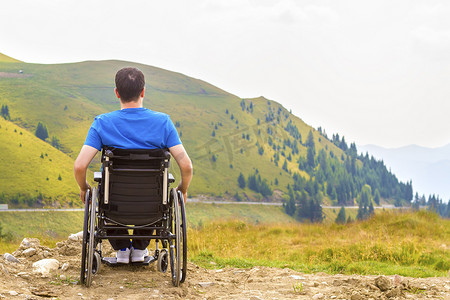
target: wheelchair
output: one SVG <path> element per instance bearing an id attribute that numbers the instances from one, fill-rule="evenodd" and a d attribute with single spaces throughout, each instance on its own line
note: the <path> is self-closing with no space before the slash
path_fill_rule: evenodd
<path id="1" fill-rule="evenodd" d="M 119 265 L 115 257 L 102 257 L 102 240 L 107 239 L 147 239 L 156 241 L 155 254 L 144 257 L 144 262 L 130 264 L 135 265 L 148 265 L 156 261 L 158 271 L 165 273 L 170 265 L 172 284 L 178 286 L 185 281 L 187 268 L 187 240 L 185 207 L 182 193 L 169 185 L 176 180 L 168 171 L 171 154 L 165 149 L 137 150 L 110 148 L 104 148 L 102 152 L 102 172 L 95 172 L 94 179 L 98 184 L 86 193 L 83 232 L 80 282 L 87 287 L 91 286 L 93 276 L 98 273 L 102 264 L 113 266 Z M 128 230 L 145 229 L 148 235 L 129 235 Z M 111 233 L 111 231 L 125 230 L 126 234 Z"/>

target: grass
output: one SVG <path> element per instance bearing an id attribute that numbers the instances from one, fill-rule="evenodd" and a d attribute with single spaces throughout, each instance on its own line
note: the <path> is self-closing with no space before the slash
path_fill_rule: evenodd
<path id="1" fill-rule="evenodd" d="M 77 198 L 78 190 L 73 174 L 73 160 L 65 154 L 39 139 L 29 132 L 13 123 L 0 118 L 0 139 L 2 158 L 0 162 L 0 193 L 11 196 L 16 195 L 19 193 L 36 197 L 42 194 L 45 203 L 46 198 L 50 202 L 57 201 L 62 205 L 66 205 Z M 6 157 L 2 154 L 6 153 Z"/>
<path id="2" fill-rule="evenodd" d="M 67 239 L 70 234 L 81 231 L 83 226 L 84 212 L 58 211 L 47 211 L 45 212 L 0 212 L 0 224 L 2 228 L 2 234 L 7 236 L 0 244 L 0 253 L 11 252 L 17 249 L 21 241 L 25 237 L 32 237 L 39 238 L 42 245 L 55 248 L 56 242 Z"/>
<path id="3" fill-rule="evenodd" d="M 208 268 L 268 266 L 282 268 L 289 268 L 304 272 L 317 272 L 355 274 L 377 274 L 410 276 L 415 277 L 450 276 L 450 220 L 442 219 L 434 214 L 423 211 L 417 212 L 380 211 L 370 220 L 343 225 L 337 225 L 333 223 L 315 224 L 304 224 L 296 223 L 281 212 L 281 208 L 255 205 L 217 205 L 190 203 L 188 207 L 189 260 Z M 53 247 L 57 241 L 64 239 L 70 234 L 82 230 L 83 212 L 1 212 L 0 219 L 4 233 L 12 232 L 13 236 L 10 241 L 3 240 L 0 244 L 0 253 L 15 251 L 23 237 L 37 237 L 41 239 L 42 244 Z"/>
<path id="4" fill-rule="evenodd" d="M 232 266 L 245 268 L 257 265 L 279 267 L 286 267 L 305 272 L 318 272 L 356 274 L 382 274 L 389 275 L 396 274 L 416 277 L 449 276 L 450 262 L 450 254 L 448 242 L 450 238 L 450 220 L 439 219 L 436 215 L 425 212 L 413 213 L 381 212 L 370 220 L 346 225 L 326 224 L 288 224 L 254 225 L 239 221 L 213 222 L 199 229 L 189 231 L 190 256 L 193 261 L 205 267 L 219 267 Z"/>

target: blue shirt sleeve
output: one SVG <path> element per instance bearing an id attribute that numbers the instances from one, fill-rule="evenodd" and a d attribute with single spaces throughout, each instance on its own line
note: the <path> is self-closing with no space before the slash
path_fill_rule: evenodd
<path id="1" fill-rule="evenodd" d="M 97 121 L 98 123 L 97 118 L 96 118 L 90 128 L 87 135 L 84 145 L 87 145 L 95 148 L 99 151 L 101 151 L 102 147 L 102 143 L 101 138 L 96 129 Z"/>
<path id="2" fill-rule="evenodd" d="M 166 125 L 166 147 L 169 148 L 170 148 L 177 145 L 182 144 L 177 131 L 173 123 L 170 118 L 169 116 Z"/>

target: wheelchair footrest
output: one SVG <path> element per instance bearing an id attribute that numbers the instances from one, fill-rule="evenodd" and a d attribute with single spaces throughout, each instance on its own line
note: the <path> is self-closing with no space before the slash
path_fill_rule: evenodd
<path id="1" fill-rule="evenodd" d="M 131 262 L 131 259 L 129 264 L 117 263 L 117 258 L 115 257 L 102 257 L 101 261 L 109 266 L 113 267 L 120 266 L 125 266 L 129 265 L 138 266 L 146 266 L 155 261 L 157 260 L 152 256 L 146 256 L 143 262 Z"/>

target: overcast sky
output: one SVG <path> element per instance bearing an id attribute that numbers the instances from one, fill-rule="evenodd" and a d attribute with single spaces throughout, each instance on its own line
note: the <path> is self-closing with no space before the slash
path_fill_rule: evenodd
<path id="1" fill-rule="evenodd" d="M 281 103 L 306 122 L 316 128 L 322 126 L 330 136 L 335 132 L 345 136 L 348 142 L 355 142 L 359 145 L 374 144 L 386 147 L 396 147 L 412 144 L 431 147 L 443 146 L 450 143 L 449 113 L 450 103 L 450 1 L 378 0 L 316 1 L 228 0 L 116 1 L 108 0 L 5 0 L 1 3 L 0 20 L 0 52 L 26 62 L 41 63 L 57 63 L 90 60 L 119 59 L 143 63 L 175 71 L 204 80 L 240 97 L 252 97 L 263 96 Z"/>

